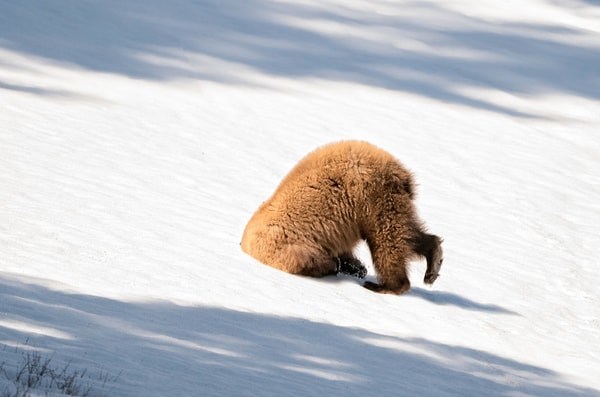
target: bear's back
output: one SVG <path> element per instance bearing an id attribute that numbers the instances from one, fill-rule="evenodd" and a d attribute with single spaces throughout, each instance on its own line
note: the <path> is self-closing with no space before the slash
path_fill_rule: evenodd
<path id="1" fill-rule="evenodd" d="M 284 185 L 291 180 L 294 180 L 304 174 L 329 174 L 344 173 L 354 171 L 361 173 L 368 173 L 372 171 L 380 172 L 384 165 L 390 163 L 397 163 L 395 159 L 387 152 L 367 142 L 359 141 L 342 141 L 329 144 L 318 148 L 301 159 L 293 169 L 289 172 L 280 185 Z M 331 177 L 334 175 L 327 175 Z"/>
<path id="2" fill-rule="evenodd" d="M 373 186 L 384 185 L 391 179 L 400 180 L 412 196 L 413 185 L 411 173 L 397 160 L 389 153 L 367 142 L 350 140 L 332 143 L 318 148 L 304 157 L 285 177 L 276 190 L 274 196 L 293 190 L 300 186 L 308 184 L 318 184 L 324 180 L 349 183 L 361 185 L 365 182 Z"/>

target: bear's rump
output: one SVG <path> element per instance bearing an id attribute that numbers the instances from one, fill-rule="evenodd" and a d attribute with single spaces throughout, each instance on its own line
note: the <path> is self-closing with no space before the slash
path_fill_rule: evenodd
<path id="1" fill-rule="evenodd" d="M 257 260 L 272 267 L 291 273 L 318 277 L 334 273 L 336 269 L 336 263 L 333 257 L 329 255 L 326 249 L 313 241 L 306 239 L 289 238 L 287 234 L 280 226 L 272 225 L 248 225 L 242 240 L 242 249 Z"/>

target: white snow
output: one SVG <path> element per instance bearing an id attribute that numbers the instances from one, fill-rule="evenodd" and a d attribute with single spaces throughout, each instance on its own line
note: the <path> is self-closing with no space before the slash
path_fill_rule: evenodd
<path id="1" fill-rule="evenodd" d="M 0 1 L 0 362 L 9 373 L 24 350 L 37 350 L 72 368 L 119 377 L 104 388 L 94 385 L 100 396 L 321 396 L 325 395 L 480 396 L 600 396 L 599 222 L 600 216 L 600 4 L 594 0 L 508 2 L 345 0 L 152 1 L 40 2 Z M 431 289 L 423 285 L 424 262 L 414 262 L 411 271 L 413 289 L 404 296 L 375 295 L 350 276 L 318 280 L 293 276 L 264 266 L 242 253 L 238 246 L 245 223 L 297 161 L 319 145 L 342 139 L 365 139 L 391 152 L 415 173 L 419 184 L 418 209 L 431 231 L 445 238 L 442 276 Z M 0 373 L 0 394 L 11 382 Z M 360 257 L 369 264 L 369 251 L 361 246 Z"/>

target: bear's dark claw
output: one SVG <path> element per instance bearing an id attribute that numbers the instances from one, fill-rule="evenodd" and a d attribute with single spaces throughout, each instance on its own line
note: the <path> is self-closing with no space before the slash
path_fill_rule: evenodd
<path id="1" fill-rule="evenodd" d="M 365 266 L 358 259 L 354 258 L 338 258 L 338 265 L 339 263 L 338 269 L 339 273 L 346 274 L 357 277 L 361 279 L 365 278 L 367 274 L 367 270 Z"/>

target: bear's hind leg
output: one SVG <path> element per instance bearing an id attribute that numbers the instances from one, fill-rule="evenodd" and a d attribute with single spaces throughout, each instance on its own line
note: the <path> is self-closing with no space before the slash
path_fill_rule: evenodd
<path id="1" fill-rule="evenodd" d="M 293 274 L 318 278 L 338 274 L 338 260 L 328 255 L 322 250 L 312 246 L 300 244 L 294 244 L 288 245 L 279 259 L 280 265 L 276 267 L 289 273 Z"/>

